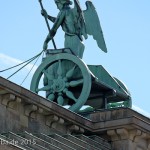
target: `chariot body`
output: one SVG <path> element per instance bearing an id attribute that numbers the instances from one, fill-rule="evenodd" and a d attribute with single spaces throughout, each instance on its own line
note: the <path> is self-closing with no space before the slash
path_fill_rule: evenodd
<path id="1" fill-rule="evenodd" d="M 102 51 L 107 52 L 107 50 L 104 39 L 99 19 L 95 8 L 92 2 L 88 0 L 86 2 L 87 10 L 82 11 L 78 0 L 74 0 L 74 8 L 69 7 L 73 1 L 67 0 L 55 0 L 56 5 L 60 11 L 57 18 L 48 15 L 42 4 L 42 0 L 39 0 L 42 10 L 42 14 L 45 18 L 49 31 L 49 33 L 44 43 L 43 48 L 46 52 L 46 56 L 43 60 L 41 64 L 35 72 L 31 82 L 31 90 L 37 93 L 41 91 L 45 91 L 47 100 L 55 102 L 62 106 L 67 107 L 72 111 L 77 112 L 81 109 L 82 106 L 87 105 L 93 110 L 100 109 L 124 106 L 127 107 L 131 107 L 131 97 L 129 92 L 125 85 L 121 81 L 116 78 L 112 77 L 101 65 L 87 65 L 83 62 L 82 58 L 84 50 L 84 46 L 82 41 L 84 36 L 85 40 L 91 34 L 96 41 L 98 46 Z M 54 44 L 54 49 L 47 49 L 47 44 L 51 39 L 53 43 L 53 38 L 59 26 L 61 26 L 65 34 L 65 44 L 63 49 L 57 49 Z M 49 28 L 47 18 L 54 23 L 52 29 Z M 41 78 L 43 82 L 41 86 Z"/>
<path id="2" fill-rule="evenodd" d="M 111 76 L 104 68 L 102 65 L 86 65 L 83 60 L 73 54 L 70 49 L 59 49 L 55 50 L 46 50 L 46 56 L 43 60 L 41 64 L 37 69 L 32 79 L 31 86 L 31 90 L 36 93 L 40 91 L 46 91 L 46 98 L 50 101 L 55 102 L 62 106 L 66 107 L 72 111 L 77 112 L 81 109 L 82 106 L 87 105 L 90 109 L 94 109 L 94 110 L 110 108 L 117 107 L 131 107 L 131 97 L 129 92 L 125 85 L 121 81 L 116 78 Z M 42 85 L 40 88 L 40 79 L 44 80 Z"/>

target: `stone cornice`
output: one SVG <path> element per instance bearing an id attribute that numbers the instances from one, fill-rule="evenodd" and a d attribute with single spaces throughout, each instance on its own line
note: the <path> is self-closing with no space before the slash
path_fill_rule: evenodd
<path id="1" fill-rule="evenodd" d="M 135 128 L 147 133 L 150 134 L 150 119 L 128 108 L 123 108 L 108 110 L 98 111 L 91 114 L 89 114 L 90 119 L 88 119 L 78 114 L 72 112 L 60 106 L 55 103 L 48 101 L 44 98 L 30 91 L 11 82 L 1 77 L 0 78 L 0 96 L 1 104 L 11 108 L 14 108 L 16 103 L 24 103 L 25 115 L 32 118 L 36 118 L 37 114 L 40 114 L 44 116 L 48 116 L 47 118 L 46 125 L 55 127 L 56 123 L 58 123 L 63 125 L 67 125 L 69 131 L 73 132 L 74 131 L 84 132 L 85 131 L 87 132 L 98 133 L 110 130 L 114 130 L 120 128 L 124 128 L 128 130 L 131 130 Z"/>

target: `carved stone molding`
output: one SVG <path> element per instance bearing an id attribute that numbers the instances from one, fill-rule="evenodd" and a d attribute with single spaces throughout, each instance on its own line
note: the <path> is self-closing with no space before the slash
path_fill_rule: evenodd
<path id="1" fill-rule="evenodd" d="M 64 124 L 65 120 L 64 122 L 64 119 L 59 117 L 55 115 L 49 115 L 51 116 L 47 116 L 46 119 L 46 125 L 53 128 L 56 128 L 57 124 L 62 124 L 60 125 Z"/>
<path id="2" fill-rule="evenodd" d="M 16 99 L 15 95 L 11 94 L 6 94 L 2 96 L 2 104 L 6 106 L 7 106 L 10 101 L 15 101 L 15 97 Z"/>
<path id="3" fill-rule="evenodd" d="M 35 113 L 38 109 L 38 107 L 36 105 L 32 104 L 28 105 L 26 105 L 25 108 L 25 115 L 27 116 L 31 116 L 34 111 Z"/>
<path id="4" fill-rule="evenodd" d="M 17 109 L 15 107 L 16 105 L 21 103 L 22 101 L 22 99 L 18 97 L 16 97 L 15 101 L 11 101 L 8 103 L 8 107 L 15 109 Z"/>
<path id="5" fill-rule="evenodd" d="M 142 150 L 147 150 L 147 149 L 149 150 L 150 148 L 150 134 L 142 131 L 138 129 L 128 130 L 124 128 L 119 129 L 109 130 L 108 129 L 107 133 L 111 138 L 111 140 L 114 144 L 115 145 L 119 146 L 118 144 L 118 140 L 119 142 L 120 140 L 123 145 L 123 142 L 122 141 L 126 142 L 124 141 L 126 141 L 130 142 L 129 141 L 133 143 L 131 144 L 132 146 L 135 145 L 135 148 L 134 149 L 132 148 L 130 149 L 137 150 L 137 149 Z M 116 142 L 117 144 L 115 144 Z M 120 144 L 120 148 L 121 146 Z"/>
<path id="6" fill-rule="evenodd" d="M 22 99 L 21 101 L 21 98 L 18 97 L 13 94 L 3 94 L 5 95 L 1 95 L 1 103 L 6 106 L 11 108 L 15 109 L 15 105 L 21 103 Z"/>
<path id="7" fill-rule="evenodd" d="M 69 134 L 76 133 L 80 133 L 80 134 L 84 133 L 84 129 L 80 127 L 77 125 L 72 125 L 68 127 L 67 133 Z"/>
<path id="8" fill-rule="evenodd" d="M 41 108 L 37 106 L 37 110 L 36 108 L 32 113 L 31 111 L 30 117 L 36 119 L 38 114 L 42 114 L 43 115 L 44 110 Z"/>
<path id="9" fill-rule="evenodd" d="M 127 130 L 123 128 L 119 129 L 109 130 L 108 129 L 107 134 L 112 137 L 110 138 L 114 141 L 122 140 L 127 139 L 128 139 L 129 135 L 129 134 L 128 130 Z"/>
<path id="10" fill-rule="evenodd" d="M 112 141 L 120 140 L 119 139 L 118 134 L 117 134 L 116 130 L 108 130 L 107 133 L 107 135 L 111 137 Z"/>

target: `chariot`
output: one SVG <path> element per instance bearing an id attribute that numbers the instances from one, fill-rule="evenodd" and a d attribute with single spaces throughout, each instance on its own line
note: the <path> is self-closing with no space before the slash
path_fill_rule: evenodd
<path id="1" fill-rule="evenodd" d="M 98 109 L 103 109 L 117 107 L 131 107 L 131 97 L 129 92 L 125 85 L 121 81 L 116 78 L 111 76 L 101 65 L 86 65 L 83 60 L 78 57 L 72 53 L 71 49 L 57 49 L 53 50 L 46 50 L 46 55 L 42 62 L 35 72 L 32 79 L 31 84 L 31 91 L 37 93 L 40 91 L 46 91 L 46 98 L 50 101 L 55 102 L 62 106 L 67 106 L 69 110 L 76 112 L 80 110 L 82 106 L 86 105 L 95 110 Z M 40 85 L 41 79 L 43 83 L 41 87 Z"/>
<path id="2" fill-rule="evenodd" d="M 44 16 L 48 29 L 49 33 L 44 42 L 43 48 L 47 54 L 34 74 L 31 83 L 31 90 L 36 93 L 40 91 L 46 91 L 46 98 L 50 101 L 55 102 L 62 106 L 66 107 L 70 110 L 76 112 L 80 110 L 82 106 L 87 105 L 90 110 L 100 109 L 104 108 L 121 107 L 119 106 L 131 107 L 131 97 L 129 92 L 125 85 L 121 81 L 116 78 L 112 77 L 101 65 L 86 65 L 81 58 L 82 58 L 84 50 L 83 37 L 87 40 L 88 35 L 92 35 L 96 41 L 98 46 L 102 51 L 107 52 L 107 50 L 100 23 L 98 15 L 92 1 L 86 0 L 86 10 L 82 10 L 80 6 L 79 0 L 74 0 L 74 8 L 70 7 L 73 1 L 67 0 L 54 0 L 60 12 L 57 18 L 48 15 L 42 4 L 42 0 L 39 0 L 41 7 L 42 11 L 42 15 Z M 61 26 L 65 34 L 65 44 L 63 49 L 57 49 L 53 38 L 59 26 Z M 54 50 L 47 49 L 49 40 L 52 40 L 54 46 Z M 54 23 L 51 31 L 48 23 L 48 19 Z M 42 79 L 43 77 L 42 86 L 40 85 Z"/>

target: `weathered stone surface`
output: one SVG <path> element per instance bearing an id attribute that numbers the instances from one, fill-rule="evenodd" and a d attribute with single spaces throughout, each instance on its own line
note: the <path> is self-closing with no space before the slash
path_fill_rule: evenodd
<path id="1" fill-rule="evenodd" d="M 84 117 L 84 115 L 74 113 L 60 106 L 55 103 L 51 102 L 44 98 L 39 96 L 36 94 L 6 80 L 0 77 L 0 123 L 1 133 L 8 132 L 10 131 L 16 133 L 27 131 L 30 133 L 59 134 L 73 134 L 80 135 L 78 134 L 91 135 L 97 135 L 104 138 L 108 141 L 112 142 L 112 149 L 117 150 L 150 150 L 150 119 L 128 108 L 121 108 L 105 110 L 97 111 L 92 113 L 86 114 L 88 119 Z"/>
<path id="2" fill-rule="evenodd" d="M 21 150 L 21 148 L 10 145 L 1 145 L 0 148 L 0 150 Z M 22 150 L 23 150 L 23 149 L 22 148 Z"/>

